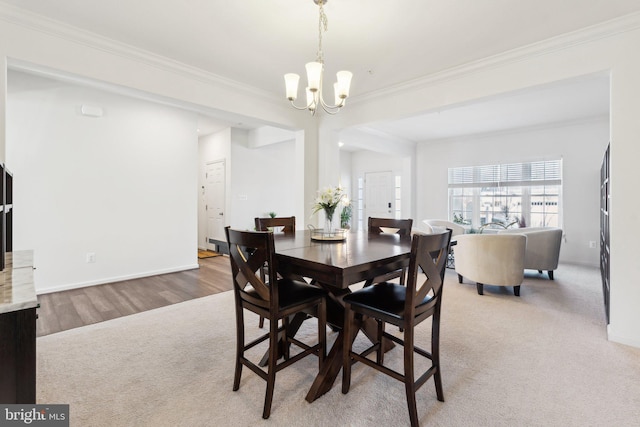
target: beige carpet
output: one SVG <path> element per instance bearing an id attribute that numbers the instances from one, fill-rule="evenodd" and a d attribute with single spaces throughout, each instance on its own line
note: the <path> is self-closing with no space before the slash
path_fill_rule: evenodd
<path id="1" fill-rule="evenodd" d="M 271 419 L 261 420 L 265 382 L 245 368 L 239 392 L 232 392 L 234 340 L 232 292 L 228 292 L 38 338 L 37 394 L 39 403 L 70 403 L 71 426 L 376 426 L 409 425 L 403 385 L 362 365 L 354 365 L 351 392 L 342 396 L 339 380 L 330 392 L 309 405 L 304 398 L 317 369 L 317 359 L 310 357 L 278 373 Z M 534 274 L 526 279 L 519 299 L 510 290 L 485 286 L 485 296 L 478 296 L 472 283 L 458 284 L 454 271 L 448 270 L 444 294 L 442 336 L 443 379 L 446 403 L 437 402 L 432 379 L 417 393 L 421 425 L 444 426 L 637 426 L 640 421 L 640 350 L 606 341 L 599 272 L 561 265 L 553 282 Z M 396 348 L 386 358 L 398 364 L 402 357 Z M 248 319 L 249 331 L 257 334 L 257 319 Z M 312 334 L 315 324 L 308 320 L 302 333 Z M 424 328 L 418 341 L 428 343 L 429 331 Z"/>

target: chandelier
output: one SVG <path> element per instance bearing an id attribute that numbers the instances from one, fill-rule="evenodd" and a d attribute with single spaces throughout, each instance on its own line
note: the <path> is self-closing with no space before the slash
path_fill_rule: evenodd
<path id="1" fill-rule="evenodd" d="M 307 73 L 308 86 L 306 88 L 306 98 L 307 102 L 305 106 L 296 106 L 294 102 L 296 100 L 298 92 L 299 75 L 294 73 L 289 73 L 284 75 L 286 90 L 286 96 L 294 108 L 301 110 L 308 109 L 313 116 L 320 105 L 325 112 L 332 114 L 336 114 L 345 104 L 346 99 L 349 95 L 352 73 L 348 71 L 339 71 L 337 74 L 337 81 L 334 85 L 334 93 L 335 99 L 333 104 L 327 104 L 323 97 L 322 86 L 324 63 L 322 47 L 322 33 L 327 31 L 327 18 L 324 12 L 323 6 L 328 0 L 312 0 L 319 6 L 319 13 L 318 30 L 319 36 L 317 56 L 315 62 L 310 62 L 305 65 Z"/>

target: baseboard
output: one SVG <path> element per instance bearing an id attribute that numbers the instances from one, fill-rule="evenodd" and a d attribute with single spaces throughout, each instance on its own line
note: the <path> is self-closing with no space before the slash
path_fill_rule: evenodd
<path id="1" fill-rule="evenodd" d="M 616 334 L 610 324 L 607 327 L 607 337 L 609 341 L 629 346 L 637 348 L 640 348 L 640 340 L 636 337 L 632 338 L 626 337 Z"/>
<path id="2" fill-rule="evenodd" d="M 176 267 L 133 274 L 130 275 L 118 276 L 96 280 L 63 285 L 53 287 L 44 289 L 36 289 L 36 293 L 39 295 L 75 289 L 92 286 L 123 281 L 164 274 L 190 270 L 199 268 L 199 264 L 194 264 Z"/>

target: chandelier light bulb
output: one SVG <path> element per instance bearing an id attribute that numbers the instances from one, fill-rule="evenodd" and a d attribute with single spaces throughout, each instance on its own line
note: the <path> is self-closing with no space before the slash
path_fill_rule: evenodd
<path id="1" fill-rule="evenodd" d="M 310 62 L 305 65 L 307 71 L 308 85 L 309 89 L 313 92 L 318 91 L 320 88 L 322 77 L 322 72 L 323 64 L 319 62 Z"/>
<path id="2" fill-rule="evenodd" d="M 297 99 L 298 88 L 300 76 L 294 73 L 289 73 L 284 75 L 286 90 L 286 96 L 288 100 L 293 101 Z"/>
<path id="3" fill-rule="evenodd" d="M 350 85 L 352 77 L 352 73 L 344 70 L 337 73 L 337 83 L 339 94 L 338 92 L 340 98 L 343 99 L 348 98 L 349 94 Z"/>

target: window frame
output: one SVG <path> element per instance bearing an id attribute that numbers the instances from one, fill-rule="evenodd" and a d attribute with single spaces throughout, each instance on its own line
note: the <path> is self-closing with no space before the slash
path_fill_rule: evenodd
<path id="1" fill-rule="evenodd" d="M 562 215 L 562 157 L 549 160 L 459 167 L 448 168 L 448 211 L 450 220 L 462 223 L 472 228 L 486 227 L 486 224 L 493 224 L 497 229 L 508 225 L 515 226 L 514 219 L 521 225 L 521 220 L 524 215 L 526 226 L 542 226 L 553 225 L 561 228 L 563 220 Z M 542 206 L 538 210 L 533 206 Z"/>

